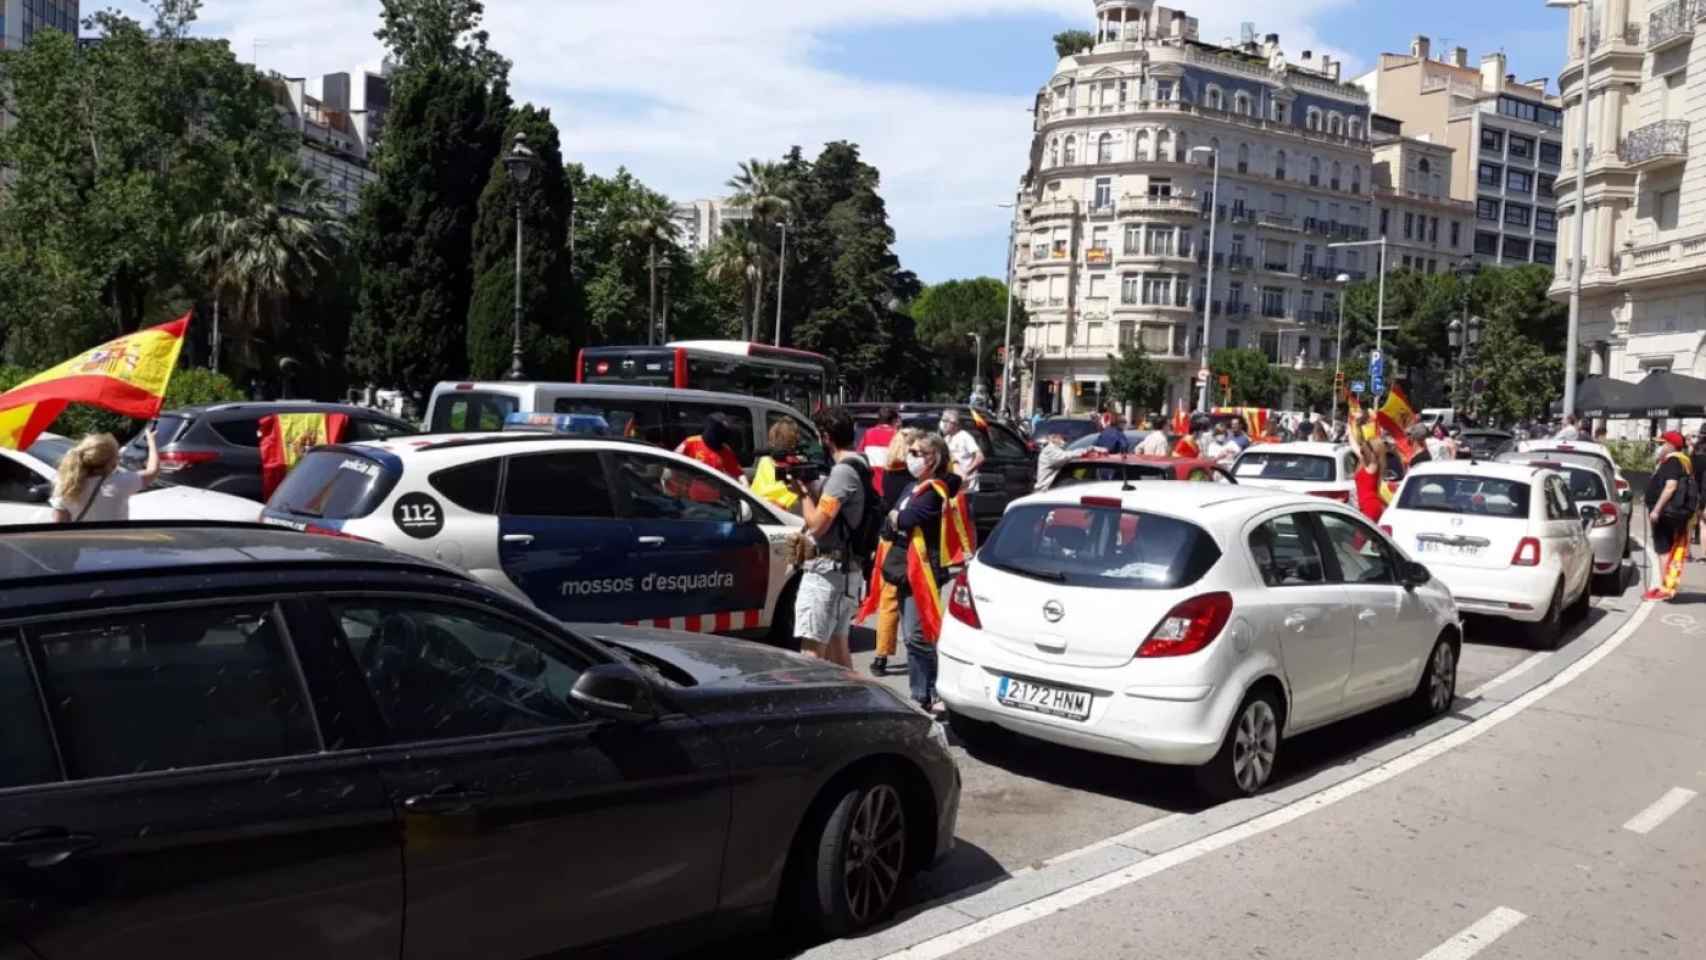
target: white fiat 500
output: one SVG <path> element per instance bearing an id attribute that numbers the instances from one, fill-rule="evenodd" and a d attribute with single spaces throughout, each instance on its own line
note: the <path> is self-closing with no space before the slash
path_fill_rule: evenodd
<path id="1" fill-rule="evenodd" d="M 1560 641 L 1564 616 L 1585 614 L 1589 601 L 1594 555 L 1586 530 L 1600 516 L 1597 506 L 1576 506 L 1560 470 L 1523 464 L 1454 461 L 1417 465 L 1380 521 L 1391 537 L 1425 563 L 1451 590 L 1461 612 L 1497 616 L 1527 624 L 1534 642 L 1552 648 Z"/>
<path id="2" fill-rule="evenodd" d="M 1320 497 L 1210 484 L 1094 484 L 1043 493 L 1015 502 L 949 592 L 948 615 L 939 646 L 939 692 L 960 732 L 973 738 L 986 723 L 1054 743 L 1153 762 L 1197 766 L 1205 792 L 1221 798 L 1255 793 L 1269 781 L 1283 738 L 1407 697 L 1423 715 L 1441 714 L 1453 701 L 1461 630 L 1450 593 L 1355 512 Z"/>

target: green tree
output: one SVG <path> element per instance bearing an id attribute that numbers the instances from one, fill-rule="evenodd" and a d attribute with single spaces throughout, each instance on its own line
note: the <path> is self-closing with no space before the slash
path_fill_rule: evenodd
<path id="1" fill-rule="evenodd" d="M 1441 399 L 1434 395 L 1434 387 L 1442 384 L 1448 349 L 1447 324 L 1460 314 L 1464 287 L 1454 274 L 1426 274 L 1412 269 L 1391 272 L 1386 280 L 1385 333 L 1380 342 L 1388 361 L 1389 378 L 1400 372 L 1416 383 L 1423 393 L 1411 398 L 1419 403 Z M 1344 357 L 1365 356 L 1377 344 L 1375 333 L 1379 287 L 1378 278 L 1353 285 L 1346 291 Z"/>
<path id="2" fill-rule="evenodd" d="M 1077 54 L 1083 50 L 1094 46 L 1095 36 L 1092 32 L 1083 30 L 1067 30 L 1054 35 L 1053 41 L 1057 57 L 1063 58 Z"/>
<path id="3" fill-rule="evenodd" d="M 650 300 L 649 244 L 635 242 L 635 224 L 648 219 L 647 211 L 668 211 L 672 207 L 667 197 L 647 187 L 623 167 L 609 178 L 587 174 L 579 165 L 570 165 L 566 170 L 574 198 L 574 243 L 573 247 L 574 301 L 577 315 L 585 318 L 586 335 L 591 342 L 610 343 L 645 342 Z M 662 263 L 669 263 L 669 290 L 683 294 L 676 299 L 695 304 L 707 302 L 684 291 L 698 276 L 685 252 L 673 241 L 659 244 L 660 287 L 662 283 Z"/>
<path id="4" fill-rule="evenodd" d="M 1561 356 L 1566 346 L 1568 305 L 1548 299 L 1547 292 L 1553 281 L 1553 270 L 1542 265 L 1529 264 L 1508 268 L 1484 268 L 1474 281 L 1471 294 L 1471 312 L 1488 320 L 1509 320 L 1519 333 L 1536 343 L 1545 353 Z"/>
<path id="5" fill-rule="evenodd" d="M 620 230 L 636 255 L 642 256 L 646 275 L 646 297 L 648 323 L 652 322 L 658 308 L 658 271 L 661 265 L 666 276 L 673 272 L 673 266 L 669 262 L 672 249 L 676 246 L 681 230 L 672 215 L 673 208 L 668 199 L 660 195 L 647 195 L 629 211 L 628 216 L 620 225 Z M 653 338 L 648 334 L 648 343 Z"/>
<path id="6" fill-rule="evenodd" d="M 1108 373 L 1109 391 L 1115 398 L 1141 411 L 1156 412 L 1164 400 L 1167 384 L 1167 376 L 1161 365 L 1148 357 L 1141 345 L 1134 343 L 1123 348 L 1117 356 L 1111 354 Z"/>
<path id="7" fill-rule="evenodd" d="M 515 215 L 519 201 L 523 227 L 522 262 L 522 339 L 524 372 L 541 379 L 570 379 L 574 350 L 585 343 L 573 306 L 567 241 L 571 209 L 569 185 L 562 162 L 558 131 L 547 110 L 529 105 L 513 110 L 501 142 L 512 145 L 519 133 L 535 156 L 535 165 L 526 183 L 518 185 L 505 171 L 501 156 L 492 163 L 481 199 L 474 237 L 475 286 L 467 322 L 468 376 L 479 379 L 498 379 L 510 369 L 512 360 L 515 291 Z"/>
<path id="8" fill-rule="evenodd" d="M 359 318 L 351 334 L 351 359 L 356 370 L 373 385 L 425 391 L 436 381 L 464 376 L 467 371 L 467 326 L 474 285 L 474 230 L 481 196 L 500 153 L 510 105 L 503 60 L 485 48 L 485 34 L 477 29 L 484 8 L 475 0 L 384 0 L 381 37 L 402 66 L 394 77 L 384 139 L 376 160 L 380 180 L 365 190 L 356 228 L 356 246 L 362 269 Z"/>
<path id="9" fill-rule="evenodd" d="M 993 278 L 981 277 L 967 280 L 954 280 L 927 287 L 910 305 L 909 312 L 916 324 L 916 338 L 937 359 L 937 367 L 956 384 L 970 384 L 975 372 L 981 369 L 985 387 L 1000 373 L 997 354 L 1004 341 L 1008 311 L 1008 292 L 1005 284 Z M 1013 307 L 1014 341 L 1021 344 L 1026 317 L 1022 306 L 1016 303 Z M 995 397 L 995 391 L 984 389 L 985 396 Z M 976 353 L 981 336 L 982 356 Z"/>
<path id="10" fill-rule="evenodd" d="M 1212 353 L 1210 367 L 1215 380 L 1211 385 L 1211 406 L 1251 406 L 1274 407 L 1281 402 L 1288 380 L 1288 375 L 1268 362 L 1267 357 L 1261 351 L 1248 348 L 1223 348 Z M 1218 379 L 1222 374 L 1229 377 L 1230 396 L 1219 387 Z"/>
<path id="11" fill-rule="evenodd" d="M 740 334 L 742 339 L 751 339 L 751 306 L 760 274 L 756 249 L 744 232 L 728 231 L 716 240 L 703 257 L 706 279 L 728 295 L 732 293 L 739 304 Z"/>
<path id="12" fill-rule="evenodd" d="M 1477 414 L 1494 422 L 1509 424 L 1520 420 L 1546 416 L 1551 400 L 1561 394 L 1563 383 L 1563 362 L 1561 356 L 1549 353 L 1533 340 L 1523 335 L 1513 319 L 1501 317 L 1487 323 L 1473 362 L 1473 377 L 1485 381 L 1486 389 L 1474 402 Z"/>
<path id="13" fill-rule="evenodd" d="M 754 159 L 740 163 L 737 173 L 726 185 L 734 192 L 730 199 L 730 204 L 748 208 L 751 218 L 745 225 L 737 225 L 734 229 L 747 234 L 749 250 L 753 252 L 757 269 L 754 282 L 753 323 L 747 339 L 761 339 L 760 332 L 763 328 L 764 282 L 768 265 L 777 262 L 778 250 L 773 253 L 770 240 L 777 227 L 794 210 L 795 202 L 789 195 L 789 186 L 779 165 Z"/>

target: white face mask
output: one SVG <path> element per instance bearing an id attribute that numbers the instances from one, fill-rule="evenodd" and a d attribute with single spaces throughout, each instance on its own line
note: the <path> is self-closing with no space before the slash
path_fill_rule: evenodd
<path id="1" fill-rule="evenodd" d="M 906 456 L 906 464 L 910 475 L 916 478 L 922 478 L 926 473 L 928 462 L 925 457 L 913 455 Z"/>

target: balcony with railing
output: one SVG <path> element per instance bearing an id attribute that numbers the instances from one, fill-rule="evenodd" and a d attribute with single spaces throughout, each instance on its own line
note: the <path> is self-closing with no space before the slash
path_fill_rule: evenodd
<path id="1" fill-rule="evenodd" d="M 1638 171 L 1646 171 L 1660 169 L 1684 162 L 1687 158 L 1689 122 L 1685 120 L 1663 120 L 1635 129 L 1619 144 L 1618 153 L 1621 160 L 1631 168 Z"/>
<path id="2" fill-rule="evenodd" d="M 1179 194 L 1164 196 L 1141 196 L 1128 194 L 1119 199 L 1118 211 L 1121 216 L 1174 214 L 1189 216 L 1201 215 L 1201 204 L 1197 196 L 1186 194 Z"/>
<path id="3" fill-rule="evenodd" d="M 1649 13 L 1647 29 L 1647 50 L 1658 51 L 1692 40 L 1699 0 L 1672 0 Z"/>
<path id="4" fill-rule="evenodd" d="M 1227 256 L 1227 265 L 1230 270 L 1235 271 L 1248 271 L 1254 268 L 1254 260 L 1252 256 L 1239 254 L 1231 254 Z"/>

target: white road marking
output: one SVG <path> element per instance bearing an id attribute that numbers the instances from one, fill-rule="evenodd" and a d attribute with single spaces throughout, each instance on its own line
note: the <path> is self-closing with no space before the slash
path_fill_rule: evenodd
<path id="1" fill-rule="evenodd" d="M 1625 823 L 1622 828 L 1644 836 L 1660 826 L 1670 817 L 1679 811 L 1698 795 L 1694 790 L 1674 786 L 1666 794 Z"/>
<path id="2" fill-rule="evenodd" d="M 888 955 L 881 960 L 936 960 L 1023 925 L 1073 907 L 1289 823 L 1397 777 L 1479 737 L 1519 714 L 1551 693 L 1567 685 L 1621 647 L 1655 609 L 1655 604 L 1643 604 L 1628 621 L 1601 645 L 1526 694 L 1495 709 L 1486 716 L 1388 762 L 1289 805 L 1133 864 L 971 923 Z"/>
<path id="3" fill-rule="evenodd" d="M 1110 846 L 1121 844 L 1184 818 L 1186 814 L 1175 813 L 1144 823 L 1133 829 L 1058 855 L 1043 861 L 1043 865 L 1052 865 L 1068 861 Z"/>
<path id="4" fill-rule="evenodd" d="M 1549 652 L 1541 651 L 1532 654 L 1503 673 L 1491 679 L 1462 695 L 1467 699 L 1477 699 L 1487 691 L 1527 672 L 1550 655 Z"/>
<path id="5" fill-rule="evenodd" d="M 1468 960 L 1510 931 L 1526 919 L 1526 915 L 1518 911 L 1500 906 L 1476 922 L 1433 950 L 1424 955 L 1420 960 Z"/>

